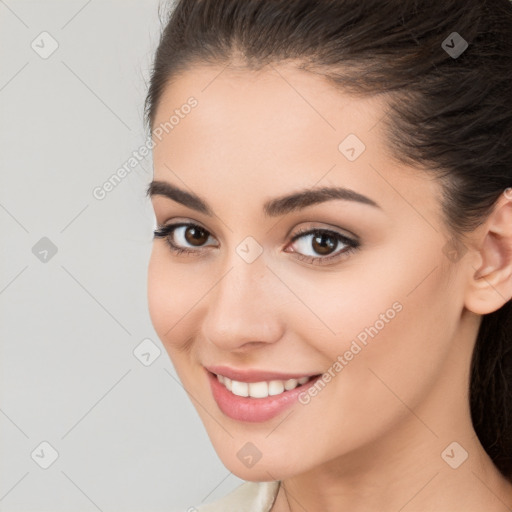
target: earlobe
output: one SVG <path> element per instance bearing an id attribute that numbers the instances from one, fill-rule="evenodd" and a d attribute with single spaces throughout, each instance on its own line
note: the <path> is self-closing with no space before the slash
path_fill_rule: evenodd
<path id="1" fill-rule="evenodd" d="M 504 193 L 496 203 L 495 207 L 484 224 L 474 232 L 478 234 L 475 240 L 475 258 L 468 273 L 470 281 L 467 289 L 465 302 L 466 308 L 475 313 L 484 315 L 496 311 L 512 298 L 512 194 Z"/>

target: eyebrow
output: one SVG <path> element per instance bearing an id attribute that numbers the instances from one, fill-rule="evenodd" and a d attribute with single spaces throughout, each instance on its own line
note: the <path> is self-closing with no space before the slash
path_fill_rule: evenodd
<path id="1" fill-rule="evenodd" d="M 372 206 L 377 208 L 381 208 L 376 202 L 369 198 L 352 190 L 341 187 L 323 187 L 314 189 L 306 189 L 287 195 L 275 198 L 266 202 L 263 207 L 263 211 L 267 217 L 276 217 L 305 208 L 312 205 L 332 200 L 341 200 L 352 201 Z M 194 210 L 209 216 L 213 216 L 213 211 L 205 200 L 194 194 L 181 189 L 165 181 L 153 180 L 149 185 L 145 194 L 150 198 L 154 196 L 164 196 Z"/>

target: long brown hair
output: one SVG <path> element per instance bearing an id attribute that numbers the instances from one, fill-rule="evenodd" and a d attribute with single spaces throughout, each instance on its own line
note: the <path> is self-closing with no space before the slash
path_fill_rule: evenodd
<path id="1" fill-rule="evenodd" d="M 443 186 L 442 206 L 446 224 L 454 240 L 463 242 L 465 235 L 483 222 L 504 190 L 512 185 L 512 4 L 508 0 L 271 0 L 180 0 L 171 4 L 156 54 L 145 105 L 146 122 L 151 129 L 162 92 L 170 81 L 195 63 L 228 64 L 242 55 L 247 69 L 259 69 L 270 63 L 292 61 L 298 68 L 320 74 L 347 92 L 360 96 L 387 93 L 391 113 L 383 120 L 392 156 L 399 162 L 415 165 L 435 174 Z M 480 442 L 504 476 L 512 478 L 512 301 L 508 301 L 502 308 L 483 317 L 472 359 L 469 388 L 472 421 Z"/>

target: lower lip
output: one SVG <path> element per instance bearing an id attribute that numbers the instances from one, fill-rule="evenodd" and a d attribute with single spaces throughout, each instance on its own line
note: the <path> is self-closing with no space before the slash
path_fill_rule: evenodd
<path id="1" fill-rule="evenodd" d="M 207 370 L 213 396 L 221 411 L 227 416 L 238 421 L 253 422 L 263 422 L 273 418 L 298 401 L 298 396 L 305 391 L 316 382 L 321 375 L 316 376 L 306 383 L 291 390 L 275 395 L 262 398 L 242 397 L 234 394 L 218 381 L 217 376 Z"/>

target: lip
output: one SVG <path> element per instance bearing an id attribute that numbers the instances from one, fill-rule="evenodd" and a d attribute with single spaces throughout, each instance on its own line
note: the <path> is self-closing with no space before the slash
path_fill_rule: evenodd
<path id="1" fill-rule="evenodd" d="M 222 375 L 228 377 L 229 379 L 247 383 L 256 382 L 276 380 L 280 380 L 299 379 L 303 377 L 312 377 L 319 374 L 295 373 L 289 374 L 271 371 L 243 369 L 235 369 L 225 366 L 216 365 L 214 366 L 205 366 L 206 370 L 212 373 Z"/>
<path id="2" fill-rule="evenodd" d="M 297 387 L 292 390 L 286 391 L 278 395 L 269 396 L 265 398 L 242 397 L 234 394 L 225 387 L 222 383 L 218 381 L 216 374 L 206 370 L 207 375 L 213 397 L 222 413 L 234 420 L 245 422 L 265 422 L 279 415 L 294 404 L 298 402 L 299 395 L 315 384 L 322 374 L 317 375 L 306 383 Z M 245 373 L 246 377 L 254 379 L 246 382 L 256 382 L 268 379 L 261 379 L 260 375 L 269 375 L 273 376 L 282 374 L 259 372 Z M 286 380 L 287 375 L 283 379 L 279 378 L 274 380 Z M 230 376 L 218 371 L 222 375 Z M 258 379 L 254 378 L 257 374 Z"/>

